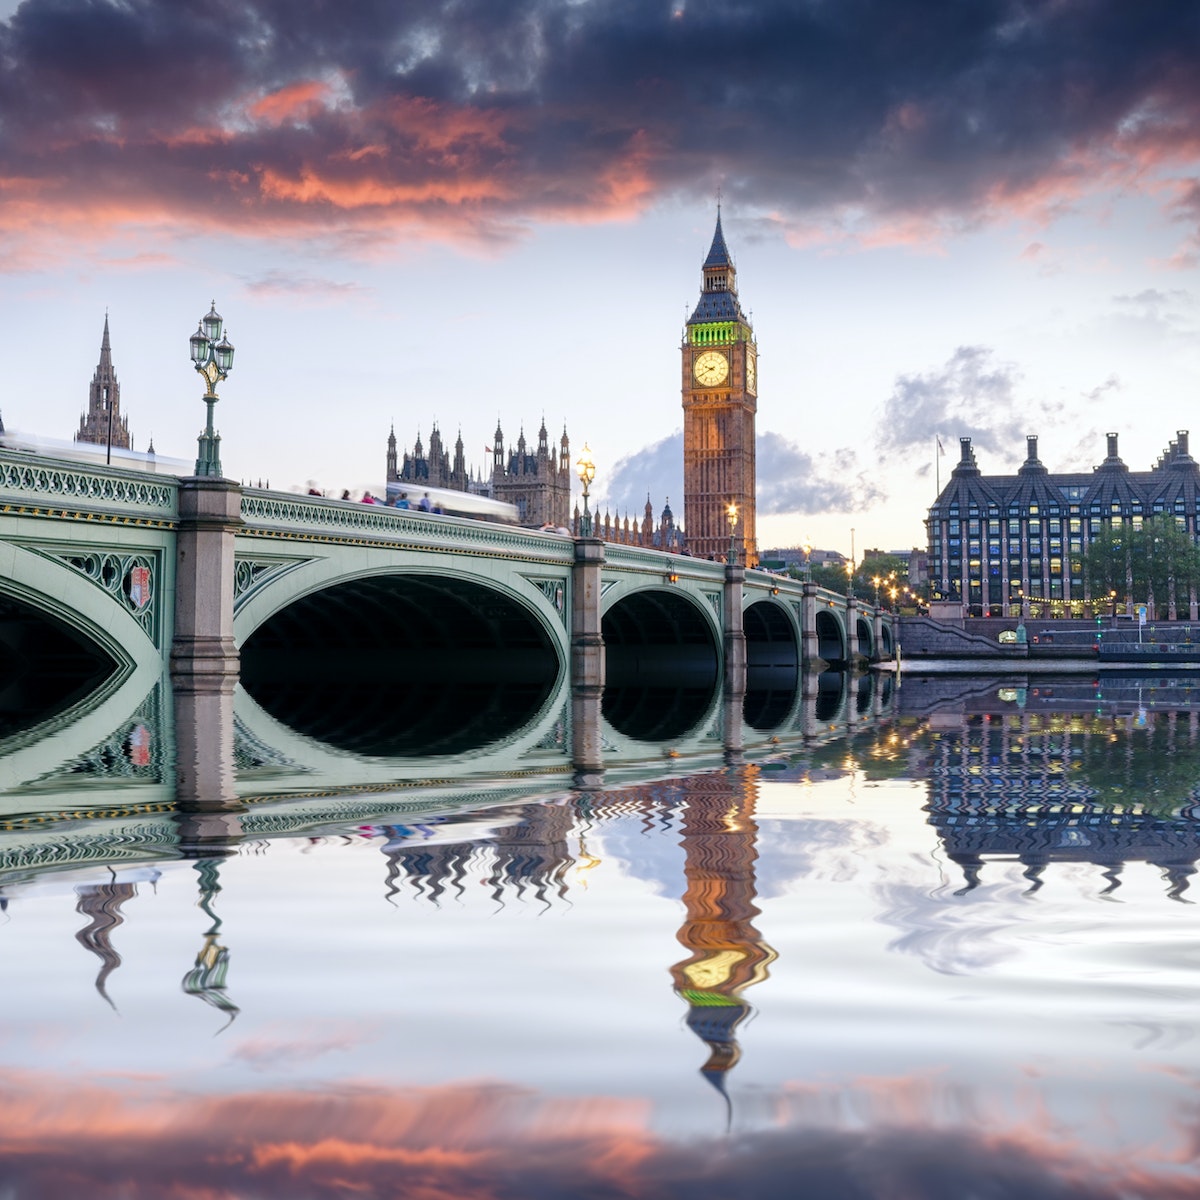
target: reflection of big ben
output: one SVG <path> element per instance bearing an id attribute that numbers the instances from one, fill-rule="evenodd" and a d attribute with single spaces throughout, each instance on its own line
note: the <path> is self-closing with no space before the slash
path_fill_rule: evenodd
<path id="1" fill-rule="evenodd" d="M 757 774 L 752 767 L 735 771 L 687 781 L 687 804 L 682 823 L 686 884 L 683 900 L 687 916 L 677 938 L 691 954 L 671 969 L 676 991 L 689 1005 L 687 1025 L 708 1045 L 710 1053 L 701 1073 L 723 1093 L 726 1073 L 741 1057 L 735 1031 L 751 1010 L 741 993 L 765 978 L 776 953 L 761 937 L 752 922 L 760 911 L 756 906 L 757 826 L 754 819 Z"/>
<path id="2" fill-rule="evenodd" d="M 757 350 L 751 325 L 741 310 L 737 295 L 735 268 L 725 245 L 719 211 L 713 242 L 702 269 L 702 292 L 698 303 L 686 325 L 682 349 L 682 400 L 684 412 L 684 460 L 685 528 L 690 552 L 701 558 L 725 558 L 729 548 L 728 505 L 736 503 L 740 519 L 735 532 L 749 566 L 757 563 L 755 512 L 755 417 L 757 406 Z"/>

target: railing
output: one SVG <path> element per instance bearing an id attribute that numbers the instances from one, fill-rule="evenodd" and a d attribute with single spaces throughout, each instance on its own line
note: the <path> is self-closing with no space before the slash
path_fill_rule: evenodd
<path id="1" fill-rule="evenodd" d="M 564 536 L 473 519 L 430 514 L 356 502 L 294 496 L 246 488 L 241 500 L 241 515 L 248 530 L 283 536 L 299 536 L 309 540 L 383 543 L 448 552 L 462 551 L 568 564 L 574 561 L 573 540 Z"/>
<path id="2" fill-rule="evenodd" d="M 174 522 L 178 513 L 176 478 L 103 467 L 85 467 L 73 462 L 7 450 L 0 452 L 0 511 L 11 512 L 24 506 L 70 508 L 73 516 L 80 511 L 101 512 L 110 517 L 143 517 Z"/>

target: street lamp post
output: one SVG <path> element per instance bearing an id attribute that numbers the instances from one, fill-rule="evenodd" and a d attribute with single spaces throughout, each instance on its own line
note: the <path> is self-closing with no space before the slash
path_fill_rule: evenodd
<path id="1" fill-rule="evenodd" d="M 738 509 L 736 503 L 731 501 L 727 507 L 726 513 L 730 531 L 730 540 L 727 561 L 731 566 L 737 563 L 737 555 L 735 537 L 738 520 Z"/>
<path id="2" fill-rule="evenodd" d="M 848 601 L 853 600 L 853 577 L 855 567 L 853 557 L 846 564 L 846 571 L 848 579 L 847 584 L 847 597 Z"/>
<path id="3" fill-rule="evenodd" d="M 807 538 L 802 548 L 805 555 L 804 578 L 804 582 L 811 583 L 812 579 L 811 566 L 811 555 L 813 547 L 810 541 Z"/>
<path id="4" fill-rule="evenodd" d="M 589 447 L 586 442 L 583 451 L 576 465 L 577 473 L 582 485 L 583 503 L 583 513 L 580 520 L 579 537 L 592 537 L 592 522 L 588 504 L 590 483 L 595 479 L 596 467 Z"/>
<path id="5" fill-rule="evenodd" d="M 197 331 L 190 338 L 191 357 L 196 370 L 205 379 L 207 415 L 205 431 L 199 436 L 195 474 L 199 477 L 222 477 L 222 469 L 219 454 L 220 435 L 215 432 L 213 424 L 213 406 L 219 398 L 215 390 L 216 383 L 226 379 L 233 366 L 234 348 L 223 334 L 223 320 L 216 311 L 214 301 L 209 312 L 200 320 Z"/>

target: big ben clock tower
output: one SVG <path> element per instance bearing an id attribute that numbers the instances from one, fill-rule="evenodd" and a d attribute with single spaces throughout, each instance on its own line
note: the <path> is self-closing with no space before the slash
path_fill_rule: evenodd
<path id="1" fill-rule="evenodd" d="M 733 534 L 739 560 L 754 566 L 757 561 L 755 510 L 755 417 L 757 406 L 757 350 L 752 329 L 738 302 L 735 268 L 725 243 L 719 209 L 714 237 L 702 270 L 702 296 L 685 327 L 682 349 L 682 399 L 684 414 L 684 464 L 685 526 L 688 545 L 696 557 L 725 559 L 730 547 L 729 504 L 737 505 L 738 521 Z"/>

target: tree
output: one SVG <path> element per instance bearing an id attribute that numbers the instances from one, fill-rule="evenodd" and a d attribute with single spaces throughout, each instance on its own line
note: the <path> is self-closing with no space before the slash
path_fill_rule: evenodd
<path id="1" fill-rule="evenodd" d="M 1145 601 L 1152 615 L 1158 617 L 1160 606 L 1165 606 L 1167 619 L 1176 619 L 1181 600 L 1189 601 L 1200 587 L 1200 552 L 1184 528 L 1172 517 L 1164 514 L 1147 519 L 1139 530 L 1127 524 L 1115 527 L 1107 522 L 1090 543 L 1084 557 L 1084 570 L 1091 596 L 1095 599 L 1114 593 L 1129 602 Z"/>

